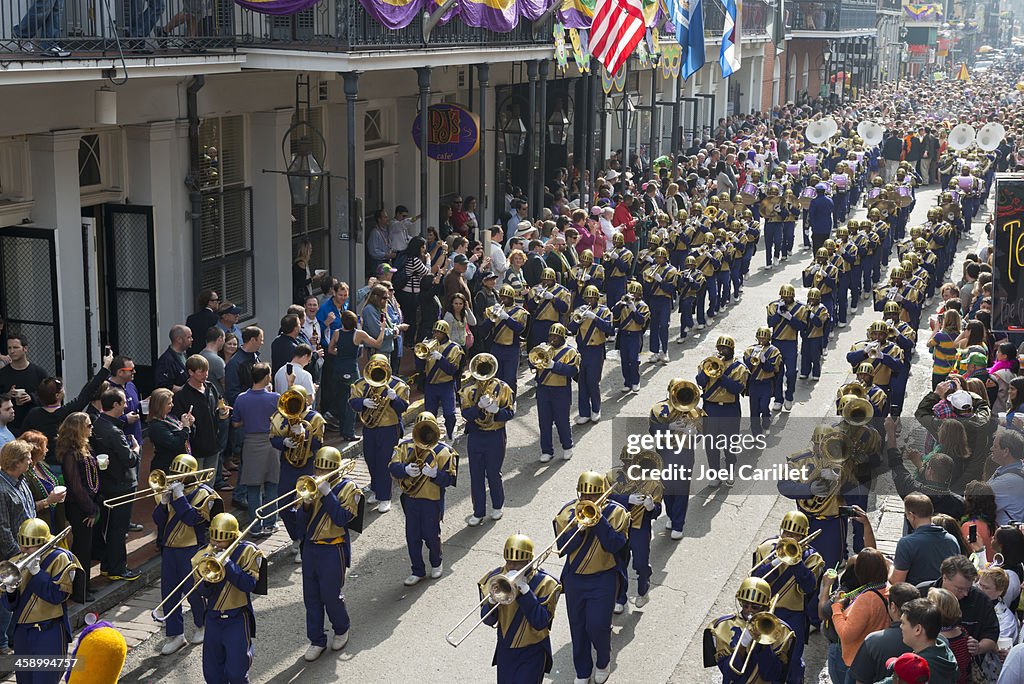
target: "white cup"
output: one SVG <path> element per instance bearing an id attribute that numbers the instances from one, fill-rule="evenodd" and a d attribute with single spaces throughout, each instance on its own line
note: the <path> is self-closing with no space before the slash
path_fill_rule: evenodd
<path id="1" fill-rule="evenodd" d="M 17 388 L 10 393 L 16 398 L 20 398 L 28 395 L 27 390 L 21 388 Z"/>
<path id="2" fill-rule="evenodd" d="M 99 469 L 102 470 L 106 470 L 109 464 L 109 455 L 105 454 L 98 454 L 96 457 Z"/>
<path id="3" fill-rule="evenodd" d="M 317 278 L 321 278 L 327 273 L 327 269 L 315 269 L 314 274 Z"/>
<path id="4" fill-rule="evenodd" d="M 1013 640 L 1008 637 L 1000 637 L 997 642 L 997 646 L 998 650 L 1009 650 L 1013 645 Z"/>
<path id="5" fill-rule="evenodd" d="M 141 413 L 148 415 L 149 411 L 149 406 L 150 402 L 149 397 L 140 401 L 139 406 Z"/>
<path id="6" fill-rule="evenodd" d="M 65 486 L 58 485 L 53 488 L 52 493 L 58 497 L 62 497 L 66 495 L 67 489 Z"/>

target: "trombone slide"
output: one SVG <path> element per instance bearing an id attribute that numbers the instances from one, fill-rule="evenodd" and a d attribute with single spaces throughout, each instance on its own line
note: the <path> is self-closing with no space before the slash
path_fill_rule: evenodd
<path id="1" fill-rule="evenodd" d="M 216 468 L 209 468 L 189 473 L 183 473 L 172 475 L 167 475 L 161 470 L 151 471 L 148 482 L 151 486 L 145 489 L 110 498 L 104 501 L 103 505 L 109 509 L 143 500 L 147 498 L 161 494 L 168 489 L 171 483 L 182 480 L 193 475 L 196 479 L 195 484 L 204 484 L 212 481 Z"/>

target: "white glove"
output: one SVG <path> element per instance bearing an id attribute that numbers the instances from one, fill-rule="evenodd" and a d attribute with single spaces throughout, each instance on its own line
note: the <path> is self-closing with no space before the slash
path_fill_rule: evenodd
<path id="1" fill-rule="evenodd" d="M 183 498 L 184 494 L 184 485 L 181 481 L 176 481 L 171 483 L 170 488 L 171 494 L 173 499 Z"/>
<path id="2" fill-rule="evenodd" d="M 301 423 L 297 423 L 291 426 L 291 432 L 293 435 L 300 436 L 304 434 L 304 428 Z"/>
<path id="3" fill-rule="evenodd" d="M 793 317 L 791 313 L 787 311 L 786 311 L 781 314 L 782 318 L 786 320 L 791 320 Z"/>
<path id="4" fill-rule="evenodd" d="M 397 392 L 392 388 L 389 388 L 387 392 L 387 397 L 389 400 L 393 400 L 397 398 L 398 396 Z"/>
<path id="5" fill-rule="evenodd" d="M 405 471 L 409 477 L 418 477 L 421 473 L 420 468 L 416 464 L 410 463 L 405 466 Z"/>
<path id="6" fill-rule="evenodd" d="M 165 490 L 161 493 L 159 498 L 162 505 L 166 505 L 170 503 L 171 499 L 171 493 Z"/>
<path id="7" fill-rule="evenodd" d="M 816 479 L 810 483 L 810 491 L 812 495 L 820 497 L 827 496 L 830 490 L 829 484 L 822 479 Z"/>
<path id="8" fill-rule="evenodd" d="M 28 570 L 31 575 L 37 575 L 41 570 L 41 566 L 40 562 L 37 558 L 29 565 Z"/>
<path id="9" fill-rule="evenodd" d="M 555 363 L 553 359 L 549 359 L 549 360 L 544 368 L 549 370 L 554 368 L 554 363 Z"/>
<path id="10" fill-rule="evenodd" d="M 320 482 L 317 487 L 318 491 L 321 496 L 326 496 L 332 489 L 331 485 L 329 481 L 325 480 Z"/>
<path id="11" fill-rule="evenodd" d="M 554 297 L 554 293 L 549 290 L 545 290 L 543 294 L 544 299 L 549 300 L 553 299 Z"/>
<path id="12" fill-rule="evenodd" d="M 634 313 L 637 309 L 637 305 L 636 302 L 631 300 L 629 303 L 629 307 Z"/>
<path id="13" fill-rule="evenodd" d="M 298 442 L 291 437 L 287 437 L 282 440 L 285 447 L 289 449 L 293 449 L 298 446 Z"/>
<path id="14" fill-rule="evenodd" d="M 584 318 L 591 320 L 597 319 L 597 315 L 593 310 L 589 310 L 584 313 Z"/>
<path id="15" fill-rule="evenodd" d="M 644 504 L 645 509 L 649 512 L 654 510 L 656 506 L 654 499 L 649 495 L 644 497 L 643 506 Z"/>
<path id="16" fill-rule="evenodd" d="M 750 631 L 745 628 L 742 632 L 739 641 L 739 646 L 744 648 L 748 648 L 753 642 L 753 637 Z"/>
<path id="17" fill-rule="evenodd" d="M 584 274 L 582 277 L 582 281 L 585 282 L 590 280 L 591 278 L 590 274 Z"/>
<path id="18" fill-rule="evenodd" d="M 634 493 L 629 495 L 628 502 L 631 505 L 641 505 L 644 501 L 644 495 L 638 493 Z"/>
<path id="19" fill-rule="evenodd" d="M 655 274 L 654 276 L 654 280 L 657 282 L 661 282 L 663 281 L 663 277 L 659 274 Z"/>
<path id="20" fill-rule="evenodd" d="M 492 400 L 491 396 L 489 394 L 485 394 L 479 398 L 477 404 L 480 409 L 485 409 L 491 404 Z"/>
<path id="21" fill-rule="evenodd" d="M 5 591 L 8 593 L 13 593 L 17 591 L 19 587 L 17 586 L 19 585 L 14 585 L 4 584 L 3 586 Z"/>
<path id="22" fill-rule="evenodd" d="M 441 353 L 440 352 L 435 350 L 436 351 L 431 352 L 430 357 L 434 362 L 438 361 L 443 358 Z"/>
<path id="23" fill-rule="evenodd" d="M 524 595 L 530 593 L 530 587 L 528 582 L 525 577 L 519 576 L 516 581 L 516 588 L 520 595 Z"/>
<path id="24" fill-rule="evenodd" d="M 506 320 L 510 317 L 508 313 L 503 309 L 499 312 L 498 316 L 499 320 Z"/>
<path id="25" fill-rule="evenodd" d="M 487 602 L 491 605 L 497 605 L 497 601 L 492 595 L 488 594 L 487 598 Z"/>
<path id="26" fill-rule="evenodd" d="M 781 559 L 780 559 L 776 557 L 772 559 L 771 563 L 771 567 L 773 568 L 777 567 L 782 563 Z"/>
<path id="27" fill-rule="evenodd" d="M 421 469 L 422 474 L 426 475 L 429 478 L 434 478 L 438 474 L 438 470 L 436 466 L 430 465 L 425 465 Z"/>
<path id="28" fill-rule="evenodd" d="M 485 409 L 488 413 L 495 414 L 499 411 L 500 407 L 497 402 L 492 401 Z"/>
<path id="29" fill-rule="evenodd" d="M 364 409 L 371 409 L 369 410 L 375 409 L 378 407 L 377 403 L 374 399 L 370 398 L 364 398 L 363 403 Z"/>
<path id="30" fill-rule="evenodd" d="M 895 297 L 895 299 L 897 302 L 901 302 L 905 299 L 903 295 L 898 293 Z"/>

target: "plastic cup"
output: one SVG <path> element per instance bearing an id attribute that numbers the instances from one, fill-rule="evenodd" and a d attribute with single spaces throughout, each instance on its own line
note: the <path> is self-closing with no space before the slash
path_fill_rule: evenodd
<path id="1" fill-rule="evenodd" d="M 1000 637 L 997 641 L 997 646 L 998 650 L 1009 650 L 1013 645 L 1013 640 L 1008 637 Z"/>
<path id="2" fill-rule="evenodd" d="M 105 454 L 98 454 L 96 457 L 99 469 L 102 470 L 107 470 L 109 463 L 109 455 Z"/>
<path id="3" fill-rule="evenodd" d="M 147 398 L 140 401 L 139 406 L 140 411 L 144 414 L 149 414 L 149 408 L 150 400 Z"/>

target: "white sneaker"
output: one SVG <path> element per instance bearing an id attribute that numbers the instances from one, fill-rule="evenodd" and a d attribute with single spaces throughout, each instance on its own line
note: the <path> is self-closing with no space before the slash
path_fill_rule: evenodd
<path id="1" fill-rule="evenodd" d="M 310 662 L 317 660 L 324 651 L 325 647 L 311 644 L 307 649 L 303 657 L 305 661 Z"/>
<path id="2" fill-rule="evenodd" d="M 467 522 L 468 526 L 473 527 L 479 526 L 483 519 L 474 515 L 469 518 Z"/>
<path id="3" fill-rule="evenodd" d="M 783 407 L 783 403 L 773 399 L 770 409 L 774 412 L 779 412 Z"/>
<path id="4" fill-rule="evenodd" d="M 503 509 L 494 509 L 491 514 L 491 518 L 496 521 L 501 519 L 503 516 Z"/>
<path id="5" fill-rule="evenodd" d="M 613 609 L 614 614 L 620 614 L 624 613 L 625 609 L 625 605 L 620 603 L 615 603 L 614 610 Z"/>
<path id="6" fill-rule="evenodd" d="M 597 668 L 594 674 L 594 678 L 595 684 L 604 684 L 608 681 L 610 674 L 610 668 Z"/>
<path id="7" fill-rule="evenodd" d="M 808 377 L 808 376 L 804 374 L 800 374 L 799 376 L 798 374 L 798 379 L 802 380 L 806 380 Z"/>
<path id="8" fill-rule="evenodd" d="M 844 328 L 848 325 L 844 322 L 839 322 L 837 325 L 838 328 Z"/>
<path id="9" fill-rule="evenodd" d="M 696 327 L 699 330 L 704 330 L 706 326 L 702 323 L 698 323 Z"/>
<path id="10" fill-rule="evenodd" d="M 667 365 L 669 362 L 669 360 L 667 352 L 666 353 L 662 353 L 660 357 L 660 363 L 663 365 Z"/>
<path id="11" fill-rule="evenodd" d="M 441 577 L 443 573 L 443 564 L 435 567 L 431 567 L 430 575 L 431 579 L 437 579 Z"/>
<path id="12" fill-rule="evenodd" d="M 335 634 L 332 639 L 331 648 L 332 651 L 339 651 L 347 645 L 349 638 L 349 630 L 342 634 Z"/>
<path id="13" fill-rule="evenodd" d="M 764 270 L 771 270 L 773 266 L 773 264 L 771 263 L 767 263 L 764 268 L 766 269 Z"/>
<path id="14" fill-rule="evenodd" d="M 578 678 L 578 677 L 573 680 L 574 684 L 589 684 L 590 682 L 590 678 L 589 676 L 585 678 Z"/>
<path id="15" fill-rule="evenodd" d="M 385 513 L 391 510 L 392 502 L 389 500 L 385 500 L 378 503 L 377 508 L 378 513 Z"/>
<path id="16" fill-rule="evenodd" d="M 170 637 L 166 639 L 160 651 L 161 655 L 170 655 L 176 652 L 185 646 L 187 642 L 183 634 L 174 637 Z"/>
<path id="17" fill-rule="evenodd" d="M 629 393 L 631 391 L 631 387 L 627 385 L 621 388 L 621 393 L 625 394 Z"/>
<path id="18" fill-rule="evenodd" d="M 596 412 L 592 414 L 590 418 L 590 422 L 596 423 L 600 421 L 601 417 L 601 416 L 600 412 Z"/>
<path id="19" fill-rule="evenodd" d="M 542 463 L 546 463 L 550 462 L 553 458 L 553 454 L 542 453 L 540 457 L 540 462 Z"/>
<path id="20" fill-rule="evenodd" d="M 788 413 L 792 410 L 793 406 L 793 401 L 791 400 L 786 400 L 783 406 L 783 410 Z"/>
<path id="21" fill-rule="evenodd" d="M 723 484 L 727 487 L 732 487 L 735 485 L 735 481 L 733 477 L 730 476 L 723 481 Z"/>
<path id="22" fill-rule="evenodd" d="M 635 394 L 640 392 L 640 385 L 633 385 L 630 389 L 631 392 Z"/>
<path id="23" fill-rule="evenodd" d="M 684 343 L 686 338 L 681 335 L 676 338 L 675 342 L 678 344 L 682 344 Z"/>
<path id="24" fill-rule="evenodd" d="M 376 505 L 378 502 L 378 500 L 374 493 L 370 491 L 370 493 L 366 495 L 365 499 L 367 505 Z"/>
<path id="25" fill-rule="evenodd" d="M 570 447 L 570 449 L 567 449 L 563 450 L 563 452 L 562 456 L 563 460 L 567 461 L 571 459 L 573 455 L 573 451 Z"/>
<path id="26" fill-rule="evenodd" d="M 650 600 L 649 593 L 641 596 L 637 596 L 634 602 L 634 604 L 637 608 L 641 608 L 647 604 Z"/>
<path id="27" fill-rule="evenodd" d="M 578 416 L 575 420 L 575 424 L 580 425 L 587 424 L 585 423 L 589 422 L 590 418 L 586 416 Z"/>
<path id="28" fill-rule="evenodd" d="M 681 540 L 683 537 L 683 533 L 680 529 L 680 531 L 673 530 L 670 536 L 672 540 Z"/>
<path id="29" fill-rule="evenodd" d="M 302 562 L 302 558 L 301 553 L 299 553 L 293 556 L 293 563 L 296 564 L 301 564 Z"/>
<path id="30" fill-rule="evenodd" d="M 413 575 L 409 575 L 403 582 L 404 586 L 410 587 L 416 585 L 424 578 L 419 576 Z"/>
<path id="31" fill-rule="evenodd" d="M 672 522 L 670 518 L 665 520 L 665 529 L 667 530 L 671 530 L 672 528 Z"/>
<path id="32" fill-rule="evenodd" d="M 193 635 L 189 641 L 190 644 L 203 644 L 205 637 L 205 627 L 198 627 L 193 634 Z"/>

